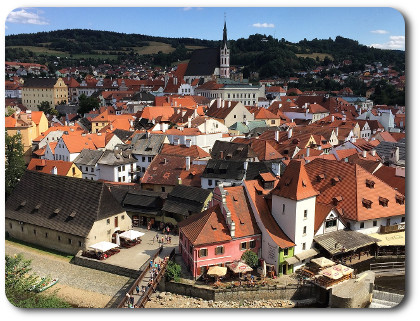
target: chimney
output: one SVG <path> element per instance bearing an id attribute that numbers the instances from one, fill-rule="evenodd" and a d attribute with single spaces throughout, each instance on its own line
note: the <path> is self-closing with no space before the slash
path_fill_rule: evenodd
<path id="1" fill-rule="evenodd" d="M 278 143 L 279 141 L 279 132 L 277 129 L 275 132 L 275 139 Z"/>
<path id="2" fill-rule="evenodd" d="M 399 160 L 399 147 L 396 147 L 395 152 L 395 162 L 398 162 Z"/>
<path id="3" fill-rule="evenodd" d="M 231 221 L 230 228 L 230 233 L 231 237 L 235 237 L 235 225 L 234 221 Z"/>
<path id="4" fill-rule="evenodd" d="M 310 155 L 310 149 L 308 146 L 306 149 L 306 157 L 309 157 Z"/>
<path id="5" fill-rule="evenodd" d="M 288 138 L 289 140 L 292 136 L 293 132 L 293 128 L 289 128 L 287 134 L 288 134 Z"/>
<path id="6" fill-rule="evenodd" d="M 188 117 L 188 123 L 187 127 L 190 128 L 191 128 L 191 117 L 192 116 Z"/>
<path id="7" fill-rule="evenodd" d="M 365 149 L 362 153 L 363 158 L 366 158 L 367 156 L 367 152 Z"/>
<path id="8" fill-rule="evenodd" d="M 218 98 L 217 99 L 217 108 L 221 108 L 221 102 L 222 102 L 220 97 Z"/>
<path id="9" fill-rule="evenodd" d="M 186 170 L 189 171 L 190 169 L 190 156 L 186 156 L 185 161 L 186 159 Z"/>
<path id="10" fill-rule="evenodd" d="M 224 155 L 223 151 L 220 151 L 220 159 L 224 159 Z"/>
<path id="11" fill-rule="evenodd" d="M 356 137 L 352 137 L 351 140 L 352 143 L 356 143 Z"/>
<path id="12" fill-rule="evenodd" d="M 186 144 L 185 144 L 187 148 L 190 148 L 191 146 L 191 139 L 186 139 Z"/>
<path id="13" fill-rule="evenodd" d="M 178 179 L 178 185 L 182 185 L 182 180 L 179 176 Z"/>
<path id="14" fill-rule="evenodd" d="M 167 164 L 167 159 L 165 157 L 163 160 L 163 164 L 167 165 L 165 164 Z"/>
<path id="15" fill-rule="evenodd" d="M 371 150 L 371 154 L 372 156 L 376 156 L 376 150 L 372 149 L 374 150 Z"/>
<path id="16" fill-rule="evenodd" d="M 337 126 L 336 131 L 336 135 L 338 138 L 339 129 Z"/>
<path id="17" fill-rule="evenodd" d="M 231 101 L 228 101 L 228 108 L 232 107 L 231 106 Z"/>
<path id="18" fill-rule="evenodd" d="M 333 114 L 331 117 L 331 122 L 334 122 L 335 120 L 335 116 Z"/>
<path id="19" fill-rule="evenodd" d="M 248 167 L 248 161 L 245 161 L 244 163 L 244 167 L 245 173 L 247 171 Z"/>
<path id="20" fill-rule="evenodd" d="M 51 171 L 51 172 L 53 175 L 57 175 L 57 168 L 54 166 Z"/>

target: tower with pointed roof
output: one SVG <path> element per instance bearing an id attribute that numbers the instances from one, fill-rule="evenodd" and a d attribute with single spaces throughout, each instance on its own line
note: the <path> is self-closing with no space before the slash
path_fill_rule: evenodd
<path id="1" fill-rule="evenodd" d="M 224 23 L 223 36 L 223 40 L 222 45 L 220 49 L 220 78 L 230 78 L 230 69 L 229 71 L 230 65 L 230 50 L 228 49 L 227 42 L 227 36 L 226 19 Z"/>
<path id="2" fill-rule="evenodd" d="M 273 216 L 279 225 L 290 239 L 296 244 L 295 249 L 295 255 L 310 249 L 312 244 L 314 235 L 315 209 L 316 198 L 319 193 L 312 185 L 302 160 L 291 160 L 275 189 L 271 192 L 272 196 L 272 212 Z"/>

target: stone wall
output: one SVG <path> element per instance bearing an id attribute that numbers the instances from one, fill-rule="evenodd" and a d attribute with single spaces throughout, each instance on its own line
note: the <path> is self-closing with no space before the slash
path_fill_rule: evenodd
<path id="1" fill-rule="evenodd" d="M 331 291 L 329 306 L 332 308 L 364 308 L 370 303 L 372 298 L 373 286 L 375 278 L 375 273 L 368 270 L 360 281 L 356 279 L 351 279 L 333 288 Z M 362 277 L 361 275 L 358 276 Z"/>
<path id="2" fill-rule="evenodd" d="M 293 286 L 283 287 L 269 286 L 250 288 L 215 289 L 200 287 L 192 285 L 172 282 L 165 282 L 160 285 L 159 290 L 197 298 L 201 298 L 205 300 L 222 301 L 256 300 L 268 300 L 272 299 L 281 300 L 303 300 L 316 298 L 318 303 L 324 304 L 328 304 L 328 293 L 322 289 L 316 286 L 310 284 L 302 286 Z"/>
<path id="3" fill-rule="evenodd" d="M 132 278 L 136 279 L 140 274 L 143 268 L 142 267 L 138 270 L 126 268 L 119 266 L 114 265 L 97 260 L 81 256 L 82 251 L 79 251 L 75 257 L 73 258 L 72 263 L 78 265 L 98 270 L 115 274 Z"/>

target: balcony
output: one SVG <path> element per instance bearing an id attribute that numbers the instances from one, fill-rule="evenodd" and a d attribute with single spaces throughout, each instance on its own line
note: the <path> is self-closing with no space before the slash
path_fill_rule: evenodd
<path id="1" fill-rule="evenodd" d="M 382 225 L 380 228 L 380 233 L 390 233 L 394 232 L 403 231 L 405 230 L 405 222 L 403 223 L 393 225 L 385 226 Z"/>

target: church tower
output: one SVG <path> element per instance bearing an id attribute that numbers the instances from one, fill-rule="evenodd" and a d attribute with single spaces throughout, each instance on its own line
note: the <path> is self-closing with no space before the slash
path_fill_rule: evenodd
<path id="1" fill-rule="evenodd" d="M 220 78 L 230 78 L 230 72 L 229 68 L 230 62 L 230 50 L 228 49 L 227 42 L 227 35 L 226 20 L 224 24 L 223 35 L 223 41 L 222 45 L 220 49 Z"/>

